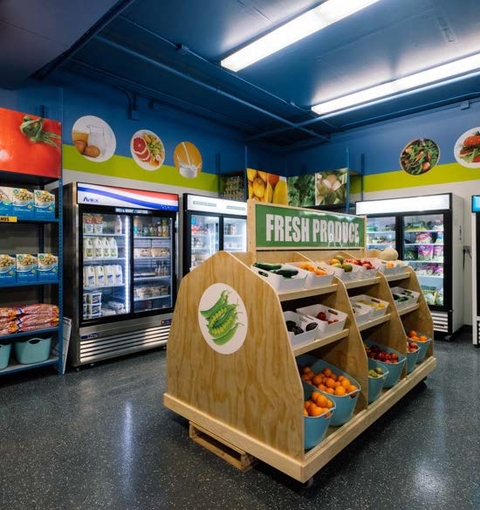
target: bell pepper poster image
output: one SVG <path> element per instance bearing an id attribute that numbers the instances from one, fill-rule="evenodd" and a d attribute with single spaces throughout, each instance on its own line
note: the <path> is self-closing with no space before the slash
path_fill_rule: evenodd
<path id="1" fill-rule="evenodd" d="M 32 115 L 12 110 L 0 108 L 0 170 L 5 171 L 55 178 L 59 177 L 61 173 L 61 122 Z"/>

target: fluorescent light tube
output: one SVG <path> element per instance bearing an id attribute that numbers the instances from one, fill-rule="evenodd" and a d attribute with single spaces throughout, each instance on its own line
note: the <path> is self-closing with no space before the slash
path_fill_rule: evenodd
<path id="1" fill-rule="evenodd" d="M 431 84 L 435 82 L 443 82 L 465 73 L 476 72 L 480 71 L 480 53 L 472 56 L 468 57 L 417 73 L 370 88 L 364 90 L 315 105 L 310 109 L 319 115 L 324 115 L 367 103 L 403 92 Z"/>
<path id="2" fill-rule="evenodd" d="M 380 0 L 327 0 L 319 6 L 303 14 L 244 47 L 221 61 L 221 66 L 236 72 L 296 42 L 328 26 L 365 8 Z"/>

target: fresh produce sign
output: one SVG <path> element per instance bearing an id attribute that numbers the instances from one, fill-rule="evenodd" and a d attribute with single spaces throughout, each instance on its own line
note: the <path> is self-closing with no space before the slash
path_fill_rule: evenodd
<path id="1" fill-rule="evenodd" d="M 0 108 L 0 170 L 4 171 L 48 177 L 59 178 L 61 171 L 61 122 L 11 110 Z"/>
<path id="2" fill-rule="evenodd" d="M 297 249 L 308 248 L 312 249 L 325 248 L 364 248 L 365 224 L 365 218 L 351 215 L 327 213 L 328 212 L 278 206 L 249 201 L 249 214 L 254 206 L 255 228 L 255 239 L 256 249 L 269 249 L 274 248 Z"/>

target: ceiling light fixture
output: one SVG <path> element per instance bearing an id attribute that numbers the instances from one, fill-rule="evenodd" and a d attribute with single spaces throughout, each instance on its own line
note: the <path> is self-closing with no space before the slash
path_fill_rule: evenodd
<path id="1" fill-rule="evenodd" d="M 347 95 L 315 105 L 310 109 L 319 115 L 325 115 L 354 107 L 360 105 L 366 106 L 368 104 L 383 98 L 391 98 L 400 93 L 419 88 L 438 82 L 440 84 L 461 75 L 480 72 L 480 54 L 477 54 L 445 64 L 417 73 L 351 94 Z"/>
<path id="2" fill-rule="evenodd" d="M 296 42 L 373 4 L 380 0 L 328 0 L 315 8 L 297 17 L 239 50 L 221 61 L 221 66 L 236 72 Z"/>

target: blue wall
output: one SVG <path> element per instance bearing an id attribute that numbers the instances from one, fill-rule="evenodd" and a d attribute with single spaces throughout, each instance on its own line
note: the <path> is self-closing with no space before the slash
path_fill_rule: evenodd
<path id="1" fill-rule="evenodd" d="M 0 106 L 62 120 L 64 143 L 71 144 L 71 129 L 77 119 L 85 115 L 93 115 L 103 118 L 114 130 L 117 141 L 116 154 L 130 156 L 129 147 L 131 135 L 138 129 L 145 128 L 154 131 L 162 140 L 166 148 L 165 165 L 173 165 L 173 150 L 178 143 L 185 140 L 194 143 L 200 150 L 203 160 L 203 171 L 210 173 L 226 173 L 251 167 L 282 175 L 298 175 L 348 166 L 352 170 L 367 175 L 399 170 L 399 156 L 402 149 L 409 141 L 421 137 L 431 138 L 439 144 L 441 152 L 440 164 L 454 162 L 453 149 L 456 140 L 466 130 L 480 125 L 480 99 L 390 121 L 332 136 L 331 142 L 314 148 L 279 154 L 262 148 L 246 145 L 241 133 L 209 120 L 200 118 L 158 103 L 153 106 L 147 99 L 139 98 L 135 107 L 138 120 L 132 120 L 130 111 L 131 99 L 124 91 L 87 80 L 66 78 L 63 82 L 58 82 L 54 85 L 35 84 L 16 91 L 0 90 Z"/>

